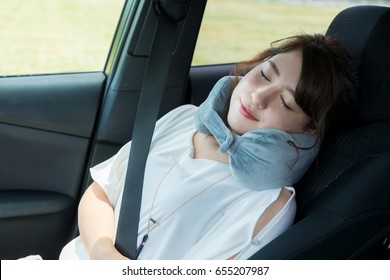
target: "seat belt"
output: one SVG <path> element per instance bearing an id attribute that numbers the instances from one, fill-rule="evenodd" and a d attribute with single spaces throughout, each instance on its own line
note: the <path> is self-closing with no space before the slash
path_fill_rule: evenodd
<path id="1" fill-rule="evenodd" d="M 144 172 L 152 138 L 160 107 L 164 90 L 170 67 L 172 54 L 176 41 L 176 33 L 177 21 L 184 17 L 185 13 L 181 18 L 166 14 L 161 2 L 156 7 L 159 13 L 158 23 L 155 34 L 141 89 L 134 127 L 132 140 L 121 206 L 116 236 L 115 245 L 116 249 L 122 254 L 132 259 L 136 259 L 139 220 L 142 196 L 142 190 L 144 178 Z M 188 5 L 185 1 L 183 5 Z"/>

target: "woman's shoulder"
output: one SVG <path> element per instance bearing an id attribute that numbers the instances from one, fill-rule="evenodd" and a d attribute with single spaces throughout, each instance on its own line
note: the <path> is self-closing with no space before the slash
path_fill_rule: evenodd
<path id="1" fill-rule="evenodd" d="M 193 117 L 196 112 L 198 109 L 198 107 L 194 105 L 190 104 L 186 104 L 178 107 L 172 110 L 166 114 L 157 121 L 157 123 L 163 123 L 172 121 L 180 119 L 184 119 L 189 117 Z"/>
<path id="2" fill-rule="evenodd" d="M 183 125 L 183 126 L 187 125 L 187 122 L 193 122 L 193 120 L 194 116 L 198 109 L 198 107 L 194 105 L 188 104 L 186 104 L 178 107 L 169 112 L 162 117 L 157 121 L 156 126 L 155 133 L 160 131 L 163 130 L 169 129 L 170 127 L 174 127 L 178 125 Z"/>

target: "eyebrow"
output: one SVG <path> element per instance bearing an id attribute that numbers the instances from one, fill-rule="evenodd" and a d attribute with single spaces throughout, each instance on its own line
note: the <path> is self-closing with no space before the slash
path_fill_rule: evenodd
<path id="1" fill-rule="evenodd" d="M 269 60 L 267 60 L 271 66 L 273 70 L 278 77 L 280 77 L 280 72 L 277 66 L 273 61 Z M 292 88 L 288 87 L 287 86 L 287 90 L 295 97 L 295 92 Z"/>
<path id="2" fill-rule="evenodd" d="M 267 61 L 270 63 L 270 64 L 272 68 L 278 77 L 279 75 L 280 77 L 280 72 L 278 68 L 274 62 L 270 60 Z"/>

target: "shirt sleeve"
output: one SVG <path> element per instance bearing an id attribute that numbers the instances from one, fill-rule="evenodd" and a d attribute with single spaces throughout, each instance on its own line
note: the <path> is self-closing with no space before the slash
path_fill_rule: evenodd
<path id="1" fill-rule="evenodd" d="M 116 207 L 124 183 L 125 175 L 127 168 L 129 152 L 131 147 L 131 140 L 119 150 L 114 156 L 90 169 L 91 176 L 94 181 L 100 185 L 107 195 L 112 206 Z"/>

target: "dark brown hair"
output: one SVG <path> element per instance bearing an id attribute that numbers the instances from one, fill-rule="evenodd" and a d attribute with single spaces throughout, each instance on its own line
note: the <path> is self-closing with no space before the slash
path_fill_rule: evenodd
<path id="1" fill-rule="evenodd" d="M 355 66 L 352 62 L 347 51 L 342 46 L 339 41 L 334 38 L 320 34 L 309 35 L 303 34 L 280 40 L 271 44 L 271 47 L 263 51 L 251 59 L 237 64 L 231 74 L 237 76 L 243 76 L 260 63 L 278 54 L 300 49 L 302 50 L 302 66 L 300 78 L 295 93 L 295 101 L 311 119 L 309 127 L 315 130 L 321 143 L 326 133 L 331 129 L 339 128 L 339 124 L 350 118 L 356 107 L 356 94 L 355 90 L 357 82 Z"/>

